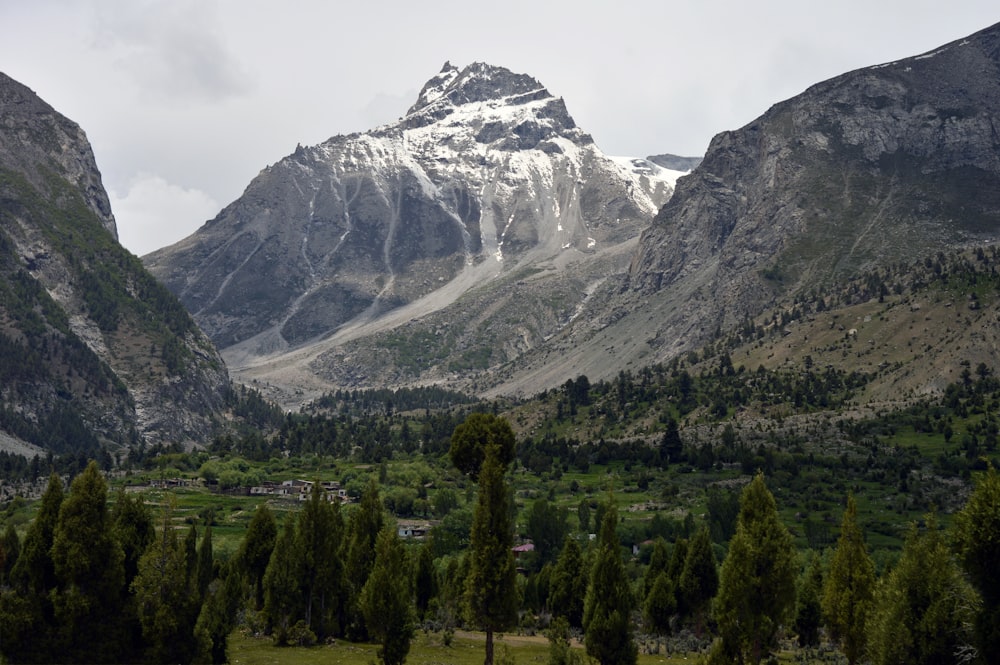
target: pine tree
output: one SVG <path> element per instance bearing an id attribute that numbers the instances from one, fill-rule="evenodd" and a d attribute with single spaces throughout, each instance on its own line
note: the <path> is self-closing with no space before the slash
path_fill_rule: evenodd
<path id="1" fill-rule="evenodd" d="M 197 601 L 190 583 L 187 558 L 184 546 L 178 539 L 173 524 L 173 505 L 169 503 L 163 512 L 162 525 L 154 543 L 140 558 L 136 577 L 132 584 L 148 658 L 154 662 L 190 662 L 194 655 L 192 640 L 193 622 L 190 618 L 196 611 Z"/>
<path id="2" fill-rule="evenodd" d="M 240 547 L 238 558 L 243 573 L 254 590 L 254 609 L 262 610 L 264 603 L 264 593 L 263 580 L 277 537 L 277 525 L 273 514 L 265 503 L 259 503 L 247 528 L 247 533 Z"/>
<path id="3" fill-rule="evenodd" d="M 873 562 L 868 554 L 863 534 L 857 522 L 857 508 L 853 495 L 849 495 L 842 522 L 840 536 L 830 564 L 823 590 L 822 604 L 824 617 L 834 639 L 840 642 L 842 649 L 850 664 L 856 663 L 864 655 L 866 647 L 866 626 L 873 599 L 875 584 L 875 571 Z"/>
<path id="4" fill-rule="evenodd" d="M 719 592 L 715 602 L 715 616 L 718 623 L 721 641 L 715 648 L 727 656 L 757 664 L 774 648 L 778 630 L 794 609 L 796 572 L 794 546 L 790 535 L 779 519 L 774 498 L 767 488 L 762 474 L 758 473 L 741 494 L 737 528 L 721 570 Z"/>
<path id="5" fill-rule="evenodd" d="M 995 568 L 1000 560 L 1000 475 L 992 466 L 984 475 L 977 479 L 975 489 L 963 509 L 955 517 L 955 541 L 959 560 L 982 599 L 982 609 L 977 614 L 975 622 L 976 644 L 980 654 L 1000 654 L 1000 577 Z"/>
<path id="6" fill-rule="evenodd" d="M 634 665 L 637 660 L 638 650 L 633 638 L 630 614 L 632 607 L 631 591 L 622 558 L 616 530 L 618 520 L 617 510 L 610 500 L 602 518 L 595 559 L 591 571 L 583 618 L 586 653 L 603 665 Z"/>
<path id="7" fill-rule="evenodd" d="M 663 635 L 670 634 L 670 620 L 676 612 L 677 605 L 675 591 L 668 575 L 665 570 L 661 570 L 656 576 L 646 597 L 643 609 L 643 618 L 647 629 L 651 632 Z"/>
<path id="8" fill-rule="evenodd" d="M 320 640 L 337 632 L 337 612 L 345 601 L 346 594 L 343 564 L 340 553 L 340 547 L 343 536 L 343 524 L 338 505 L 327 502 L 321 485 L 317 482 L 313 484 L 310 497 L 299 516 L 296 533 L 298 554 L 302 557 L 301 567 L 305 609 L 304 620 Z"/>
<path id="9" fill-rule="evenodd" d="M 360 592 L 368 578 L 374 562 L 376 538 L 384 525 L 384 515 L 377 482 L 373 477 L 363 493 L 357 508 L 351 515 L 347 547 L 346 571 L 351 590 L 349 603 L 348 636 L 355 640 L 365 640 L 368 636 L 363 616 L 358 608 L 357 599 Z"/>
<path id="10" fill-rule="evenodd" d="M 194 630 L 196 649 L 195 662 L 222 665 L 229 662 L 228 655 L 228 637 L 235 627 L 241 592 L 241 584 L 239 572 L 231 565 L 224 565 L 220 575 L 209 584 Z"/>
<path id="11" fill-rule="evenodd" d="M 408 567 L 405 550 L 394 529 L 388 524 L 379 533 L 376 543 L 374 564 L 370 575 L 360 594 L 359 603 L 369 631 L 379 643 L 378 656 L 383 665 L 402 665 L 409 651 L 414 629 L 414 621 L 411 589 L 409 583 Z"/>
<path id="12" fill-rule="evenodd" d="M 455 467 L 476 481 L 485 457 L 485 451 L 491 444 L 498 447 L 498 461 L 504 469 L 513 461 L 516 452 L 515 437 L 512 429 L 507 421 L 492 414 L 474 413 L 468 416 L 465 421 L 456 427 L 451 438 L 449 455 Z"/>
<path id="13" fill-rule="evenodd" d="M 18 556 L 10 572 L 11 590 L 0 595 L 0 652 L 11 662 L 51 662 L 59 660 L 52 604 L 52 593 L 57 584 L 54 565 L 51 556 L 53 536 L 64 496 L 62 479 L 53 473 L 41 498 L 39 511 L 27 531 Z"/>
<path id="14" fill-rule="evenodd" d="M 20 554 L 20 541 L 13 523 L 9 522 L 5 530 L 0 547 L 0 559 L 2 559 L 2 563 L 0 563 L 0 587 L 6 586 L 10 580 L 11 572 L 17 561 Z"/>
<path id="15" fill-rule="evenodd" d="M 719 588 L 719 576 L 708 528 L 703 526 L 690 541 L 683 569 L 680 575 L 677 592 L 682 598 L 681 604 L 685 611 L 685 616 L 693 619 L 698 635 L 703 631 L 711 602 Z"/>
<path id="16" fill-rule="evenodd" d="M 196 572 L 196 583 L 195 587 L 199 598 L 204 598 L 210 584 L 215 577 L 213 549 L 212 542 L 212 528 L 208 524 L 202 537 L 198 550 Z"/>
<path id="17" fill-rule="evenodd" d="M 107 503 L 107 485 L 95 462 L 91 461 L 83 472 L 73 480 L 69 494 L 61 506 L 53 535 L 52 558 L 59 589 L 54 598 L 54 608 L 60 646 L 67 662 L 113 662 L 121 659 L 122 635 L 124 571 L 122 548 L 114 537 L 113 526 Z"/>
<path id="18" fill-rule="evenodd" d="M 493 639 L 495 631 L 507 629 L 516 622 L 518 605 L 515 564 L 512 550 L 513 528 L 509 506 L 509 490 L 504 478 L 504 469 L 500 457 L 500 449 L 494 445 L 489 445 L 478 475 L 479 487 L 470 538 L 469 569 L 465 584 L 465 597 L 469 620 L 486 631 L 485 665 L 493 665 L 494 649 Z"/>
<path id="19" fill-rule="evenodd" d="M 264 591 L 264 612 L 272 629 L 275 643 L 281 647 L 287 644 L 292 626 L 297 617 L 301 616 L 302 596 L 299 586 L 301 575 L 300 567 L 301 559 L 296 550 L 295 521 L 294 516 L 289 515 L 277 539 L 264 575 L 263 583 Z"/>
<path id="20" fill-rule="evenodd" d="M 567 536 L 550 578 L 548 605 L 554 615 L 565 617 L 571 627 L 582 628 L 584 605 L 587 589 L 588 575 L 584 573 L 584 557 L 579 543 L 571 537 Z"/>
<path id="21" fill-rule="evenodd" d="M 115 535 L 123 549 L 124 569 L 124 585 L 126 592 L 126 621 L 123 629 L 126 636 L 123 645 L 123 657 L 125 661 L 136 661 L 142 656 L 145 648 L 135 595 L 132 591 L 132 584 L 138 575 L 139 565 L 142 556 L 156 538 L 155 526 L 150 512 L 141 495 L 127 493 L 123 488 L 118 491 L 112 511 Z"/>
<path id="22" fill-rule="evenodd" d="M 804 574 L 798 594 L 797 611 L 794 627 L 798 637 L 798 643 L 800 647 L 814 647 L 819 645 L 822 616 L 821 602 L 823 591 L 823 578 L 821 557 L 817 554 L 811 557 L 811 561 Z"/>
<path id="23" fill-rule="evenodd" d="M 928 515 L 925 531 L 919 531 L 915 525 L 911 526 L 898 565 L 877 584 L 874 603 L 868 622 L 868 656 L 874 665 L 888 665 L 898 663 L 955 663 L 956 654 L 968 647 L 972 637 L 968 629 L 972 621 L 969 599 L 974 597 L 974 591 L 962 575 L 939 529 L 934 515 Z M 996 654 L 982 654 L 988 658 Z"/>
<path id="24" fill-rule="evenodd" d="M 420 618 L 424 617 L 432 601 L 438 594 L 439 587 L 437 570 L 434 563 L 431 542 L 425 542 L 420 548 L 417 559 L 416 568 L 414 574 L 415 600 L 416 608 Z"/>

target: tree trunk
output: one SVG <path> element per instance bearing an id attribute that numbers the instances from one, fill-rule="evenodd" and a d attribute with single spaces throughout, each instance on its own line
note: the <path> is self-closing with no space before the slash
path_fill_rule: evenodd
<path id="1" fill-rule="evenodd" d="M 487 627 L 486 632 L 486 644 L 484 665 L 493 665 L 494 660 L 493 627 Z"/>

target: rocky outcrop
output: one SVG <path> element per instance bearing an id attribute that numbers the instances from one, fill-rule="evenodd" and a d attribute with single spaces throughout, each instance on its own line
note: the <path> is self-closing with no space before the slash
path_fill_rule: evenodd
<path id="1" fill-rule="evenodd" d="M 922 55 L 854 71 L 813 86 L 801 95 L 776 105 L 745 128 L 716 135 L 698 169 L 678 182 L 676 193 L 644 233 L 629 272 L 625 293 L 642 298 L 673 292 L 690 294 L 681 314 L 665 315 L 658 323 L 660 340 L 674 340 L 694 316 L 706 333 L 663 344 L 665 353 L 703 341 L 704 335 L 755 314 L 781 298 L 853 276 L 863 270 L 918 258 L 939 250 L 995 238 L 1000 228 L 1000 25 Z"/>
<path id="2" fill-rule="evenodd" d="M 147 441 L 204 443 L 223 408 L 230 382 L 221 357 L 180 304 L 117 241 L 114 218 L 85 133 L 21 84 L 0 73 L 0 391 L 0 429 L 8 435 L 0 438 L 94 457 L 102 446 L 119 448 Z"/>
<path id="3" fill-rule="evenodd" d="M 307 361 L 308 384 L 358 386 L 430 380 L 487 369 L 541 343 L 571 320 L 595 282 L 624 269 L 638 234 L 670 194 L 676 174 L 645 160 L 609 159 L 575 123 L 563 103 L 532 77 L 476 62 L 463 70 L 448 64 L 425 85 L 408 113 L 397 123 L 302 148 L 261 172 L 242 196 L 189 238 L 143 258 L 148 268 L 176 293 L 220 348 L 236 373 L 271 383 L 290 383 L 275 373 Z M 523 323 L 499 322 L 497 304 L 506 302 Z M 387 345 L 405 352 L 398 355 L 384 351 Z"/>

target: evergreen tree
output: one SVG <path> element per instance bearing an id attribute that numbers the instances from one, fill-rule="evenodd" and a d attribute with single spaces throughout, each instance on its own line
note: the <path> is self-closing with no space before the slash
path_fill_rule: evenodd
<path id="1" fill-rule="evenodd" d="M 968 629 L 972 620 L 969 601 L 975 593 L 962 575 L 947 546 L 934 516 L 926 518 L 926 529 L 922 532 L 913 524 L 906 539 L 901 557 L 895 568 L 879 582 L 868 623 L 868 656 L 874 665 L 888 665 L 898 663 L 954 663 L 958 653 L 969 648 L 972 637 Z M 983 654 L 989 659 L 996 654 Z"/>
<path id="2" fill-rule="evenodd" d="M 123 488 L 118 491 L 112 511 L 115 535 L 123 550 L 125 600 L 126 604 L 123 647 L 123 656 L 125 661 L 136 661 L 142 656 L 145 649 L 142 626 L 132 585 L 138 574 L 141 557 L 157 537 L 151 514 L 141 495 L 126 493 Z"/>
<path id="3" fill-rule="evenodd" d="M 485 451 L 491 445 L 498 446 L 498 462 L 505 469 L 514 459 L 516 450 L 514 432 L 507 421 L 492 414 L 472 413 L 455 429 L 451 438 L 449 455 L 455 467 L 465 474 L 476 480 L 485 457 Z"/>
<path id="4" fill-rule="evenodd" d="M 15 565 L 20 554 L 20 541 L 13 523 L 9 522 L 5 530 L 0 547 L 0 559 L 2 559 L 2 564 L 0 564 L 0 588 L 9 584 L 12 569 Z"/>
<path id="5" fill-rule="evenodd" d="M 188 566 L 184 545 L 179 542 L 173 524 L 173 506 L 169 505 L 164 509 L 162 525 L 155 542 L 140 558 L 136 577 L 132 584 L 148 658 L 154 662 L 169 663 L 189 663 L 195 655 L 192 642 L 194 623 L 191 618 L 197 611 L 197 600 L 189 581 Z"/>
<path id="6" fill-rule="evenodd" d="M 763 474 L 758 473 L 741 494 L 737 528 L 721 570 L 719 592 L 715 602 L 715 612 L 721 639 L 714 653 L 756 664 L 774 648 L 779 628 L 795 608 L 795 550 L 790 534 L 780 521 L 774 499 L 765 484 Z"/>
<path id="7" fill-rule="evenodd" d="M 631 591 L 622 558 L 620 544 L 616 532 L 618 517 L 614 503 L 610 501 L 603 517 L 585 602 L 583 622 L 584 626 L 586 653 L 603 665 L 634 665 L 637 660 L 637 647 L 633 638 L 630 616 L 632 605 Z"/>
<path id="8" fill-rule="evenodd" d="M 495 445 L 488 445 L 478 476 L 479 489 L 470 537 L 469 570 L 464 587 L 469 620 L 486 631 L 485 665 L 493 665 L 494 649 L 493 639 L 495 631 L 507 629 L 516 622 L 518 605 L 515 564 L 512 550 L 513 527 L 509 506 L 509 490 L 505 480 L 500 448 Z"/>
<path id="9" fill-rule="evenodd" d="M 567 510 L 559 508 L 543 497 L 534 501 L 528 513 L 526 527 L 528 536 L 532 541 L 535 547 L 538 568 L 555 559 L 568 531 Z"/>
<path id="10" fill-rule="evenodd" d="M 73 480 L 69 494 L 61 506 L 53 535 L 52 556 L 58 587 L 54 600 L 55 617 L 59 635 L 60 654 L 66 662 L 115 662 L 121 659 L 124 579 L 123 550 L 114 537 L 112 520 L 107 503 L 107 485 L 95 462 L 91 461 L 83 472 Z"/>
<path id="11" fill-rule="evenodd" d="M 660 443 L 660 463 L 663 468 L 672 463 L 677 463 L 683 460 L 683 444 L 680 437 L 678 423 L 673 417 L 668 417 L 666 425 L 666 429 Z"/>
<path id="12" fill-rule="evenodd" d="M 584 605 L 587 589 L 588 575 L 584 573 L 584 557 L 580 546 L 576 540 L 567 536 L 550 578 L 548 605 L 554 615 L 565 617 L 571 627 L 582 628 Z"/>
<path id="13" fill-rule="evenodd" d="M 974 587 L 979 591 L 982 599 L 982 608 L 975 618 L 975 641 L 980 654 L 1000 654 L 1000 577 L 995 569 L 1000 559 L 1000 475 L 992 466 L 984 475 L 977 479 L 975 489 L 964 508 L 955 516 L 955 541 L 959 560 Z"/>
<path id="14" fill-rule="evenodd" d="M 369 575 L 374 563 L 375 545 L 378 534 L 384 526 L 384 515 L 377 482 L 373 477 L 363 493 L 357 508 L 351 515 L 347 547 L 346 570 L 351 590 L 349 603 L 348 636 L 355 640 L 365 640 L 368 636 L 363 616 L 358 608 L 357 599 Z"/>
<path id="15" fill-rule="evenodd" d="M 380 532 L 376 542 L 375 561 L 370 575 L 360 594 L 359 603 L 369 631 L 379 643 L 378 658 L 385 665 L 402 665 L 409 651 L 414 631 L 414 621 L 411 589 L 408 581 L 406 553 L 393 527 L 387 524 Z"/>
<path id="16" fill-rule="evenodd" d="M 820 637 L 820 629 L 823 624 L 821 603 L 823 592 L 823 578 L 821 557 L 817 553 L 811 557 L 811 561 L 801 581 L 798 595 L 797 612 L 794 626 L 800 647 L 815 647 L 819 645 Z"/>
<path id="17" fill-rule="evenodd" d="M 419 617 L 423 618 L 427 612 L 431 602 L 438 594 L 439 587 L 437 570 L 434 562 L 431 542 L 425 542 L 419 549 L 414 575 L 415 603 Z"/>
<path id="18" fill-rule="evenodd" d="M 16 561 L 11 569 L 9 581 L 12 589 L 0 595 L 0 653 L 11 662 L 51 662 L 59 660 L 52 595 L 57 584 L 54 565 L 51 556 L 53 537 L 64 495 L 62 479 L 57 475 L 52 473 L 40 502 L 40 508 L 34 520 L 29 526 Z"/>
<path id="19" fill-rule="evenodd" d="M 677 592 L 682 598 L 681 604 L 685 610 L 685 615 L 694 621 L 697 633 L 701 634 L 706 622 L 710 604 L 718 589 L 719 583 L 719 576 L 708 528 L 702 526 L 691 540 L 688 548 L 684 566 L 680 576 Z"/>
<path id="20" fill-rule="evenodd" d="M 226 565 L 218 578 L 212 580 L 208 587 L 194 630 L 196 645 L 195 661 L 201 663 L 210 663 L 214 665 L 222 665 L 229 662 L 228 655 L 228 638 L 235 627 L 241 592 L 241 584 L 239 572 L 232 565 Z"/>
<path id="21" fill-rule="evenodd" d="M 196 583 L 195 588 L 199 598 L 203 598 L 207 592 L 209 585 L 215 577 L 213 549 L 212 542 L 212 530 L 210 525 L 206 526 L 198 550 L 196 572 Z"/>
<path id="22" fill-rule="evenodd" d="M 643 590 L 643 597 L 647 596 L 653 585 L 657 576 L 662 572 L 666 573 L 668 569 L 670 561 L 670 554 L 666 542 L 662 536 L 657 536 L 653 544 L 648 565 L 644 575 Z"/>
<path id="23" fill-rule="evenodd" d="M 289 515 L 277 539 L 264 575 L 263 583 L 264 591 L 264 612 L 272 630 L 275 643 L 280 646 L 287 646 L 292 626 L 296 618 L 300 616 L 302 596 L 299 585 L 302 578 L 300 568 L 301 558 L 296 551 L 295 520 L 294 516 Z"/>
<path id="24" fill-rule="evenodd" d="M 320 484 L 316 482 L 312 487 L 310 497 L 299 516 L 296 537 L 298 541 L 296 548 L 302 559 L 301 566 L 305 611 L 304 620 L 320 640 L 337 632 L 337 614 L 345 600 L 346 594 L 343 565 L 340 554 L 340 547 L 343 536 L 343 525 L 338 504 L 329 504 Z"/>
<path id="25" fill-rule="evenodd" d="M 240 547 L 238 558 L 242 570 L 253 590 L 254 606 L 255 610 L 262 610 L 264 603 L 264 591 L 263 580 L 277 537 L 277 525 L 273 514 L 265 503 L 259 503 L 249 524 L 246 535 Z"/>
<path id="26" fill-rule="evenodd" d="M 657 575 L 646 597 L 643 609 L 643 618 L 647 628 L 651 632 L 663 635 L 670 634 L 670 620 L 676 612 L 677 605 L 674 588 L 665 570 L 661 570 Z"/>
<path id="27" fill-rule="evenodd" d="M 833 638 L 839 642 L 848 661 L 852 665 L 864 656 L 866 647 L 866 626 L 873 599 L 875 584 L 874 564 L 868 553 L 863 534 L 857 522 L 857 508 L 853 495 L 849 495 L 842 522 L 840 536 L 830 564 L 823 590 L 822 603 L 824 618 Z"/>

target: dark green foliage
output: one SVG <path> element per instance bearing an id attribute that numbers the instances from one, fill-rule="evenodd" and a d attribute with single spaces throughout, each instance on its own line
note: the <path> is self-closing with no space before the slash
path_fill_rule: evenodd
<path id="1" fill-rule="evenodd" d="M 255 609 L 259 610 L 263 608 L 264 600 L 264 577 L 277 537 L 277 525 L 273 515 L 266 503 L 262 502 L 257 507 L 247 529 L 247 533 L 240 547 L 237 559 L 243 572 L 254 591 Z"/>
<path id="2" fill-rule="evenodd" d="M 571 537 L 567 537 L 549 580 L 549 589 L 548 606 L 554 615 L 564 617 L 572 628 L 582 628 L 583 622 L 584 603 L 587 591 L 588 577 L 581 548 L 577 541 Z"/>
<path id="3" fill-rule="evenodd" d="M 1000 476 L 993 466 L 977 479 L 975 489 L 962 511 L 955 518 L 955 540 L 959 561 L 982 598 L 982 608 L 975 619 L 975 635 L 976 645 L 981 655 L 1000 653 L 1000 577 L 997 573 L 997 565 L 1000 560 Z"/>
<path id="4" fill-rule="evenodd" d="M 140 558 L 155 538 L 155 529 L 150 511 L 140 495 L 127 493 L 123 488 L 118 491 L 112 513 L 115 535 L 123 550 L 126 588 L 130 586 L 138 572 L 138 566 Z"/>
<path id="5" fill-rule="evenodd" d="M 296 617 L 301 616 L 302 606 L 302 595 L 300 591 L 300 582 L 302 575 L 300 568 L 301 558 L 296 548 L 295 521 L 294 516 L 288 516 L 277 539 L 263 578 L 264 598 L 264 612 L 273 631 L 273 637 L 276 644 L 282 646 L 289 644 L 290 633 Z"/>
<path id="6" fill-rule="evenodd" d="M 954 663 L 957 653 L 970 647 L 972 618 L 969 601 L 975 594 L 957 566 L 933 515 L 926 518 L 926 528 L 921 531 L 913 524 L 907 537 L 901 558 L 895 568 L 879 581 L 868 625 L 868 656 L 874 665 L 887 665 L 897 663 Z M 989 660 L 994 654 L 982 654 Z"/>
<path id="7" fill-rule="evenodd" d="M 437 597 L 439 589 L 438 573 L 434 561 L 431 543 L 425 543 L 420 547 L 417 557 L 414 573 L 414 589 L 415 605 L 419 618 L 423 618 L 426 614 L 432 601 Z"/>
<path id="8" fill-rule="evenodd" d="M 228 651 L 228 638 L 235 627 L 241 596 L 240 573 L 232 566 L 223 566 L 221 574 L 209 584 L 194 629 L 196 644 L 195 662 L 222 665 L 229 662 Z"/>
<path id="9" fill-rule="evenodd" d="M 357 606 L 357 599 L 374 565 L 376 540 L 386 521 L 379 496 L 378 484 L 373 477 L 364 491 L 358 506 L 351 514 L 345 563 L 347 579 L 350 586 L 349 616 L 348 635 L 353 639 L 365 639 L 367 635 L 364 618 Z"/>
<path id="10" fill-rule="evenodd" d="M 10 579 L 10 574 L 17 561 L 20 554 L 21 544 L 13 523 L 8 523 L 0 542 L 0 587 L 8 586 Z"/>
<path id="11" fill-rule="evenodd" d="M 633 638 L 633 629 L 630 615 L 633 605 L 629 583 L 622 558 L 620 544 L 616 534 L 617 511 L 612 502 L 605 510 L 602 522 L 585 602 L 583 622 L 584 626 L 586 653 L 603 665 L 634 665 L 637 660 L 638 650 Z"/>
<path id="12" fill-rule="evenodd" d="M 532 504 L 527 517 L 527 535 L 535 546 L 536 558 L 536 568 L 540 568 L 546 563 L 554 561 L 568 532 L 568 513 L 565 508 L 560 508 L 553 504 L 543 497 L 535 500 Z"/>
<path id="13" fill-rule="evenodd" d="M 53 536 L 52 559 L 59 588 L 54 597 L 54 610 L 61 655 L 65 653 L 65 661 L 87 663 L 115 661 L 121 659 L 124 574 L 122 546 L 114 539 L 111 517 L 107 503 L 107 485 L 95 463 L 91 462 L 82 474 L 74 478 L 69 494 L 62 503 Z"/>
<path id="14" fill-rule="evenodd" d="M 502 469 L 506 469 L 515 456 L 515 440 L 513 432 L 508 422 L 491 414 L 473 413 L 467 417 L 463 423 L 456 427 L 452 435 L 449 454 L 453 464 L 463 473 L 476 480 L 485 456 L 486 449 L 493 444 L 497 447 L 498 461 Z"/>
<path id="15" fill-rule="evenodd" d="M 643 618 L 648 632 L 664 635 L 670 633 L 670 621 L 677 609 L 677 603 L 673 584 L 665 571 L 661 570 L 655 577 L 647 594 L 643 608 Z"/>
<path id="16" fill-rule="evenodd" d="M 379 643 L 378 656 L 383 665 L 402 665 L 408 654 L 414 631 L 414 622 L 409 570 L 406 554 L 394 528 L 390 525 L 384 527 L 378 535 L 375 548 L 375 561 L 370 575 L 360 594 L 359 603 L 369 632 Z"/>
<path id="17" fill-rule="evenodd" d="M 794 627 L 799 647 L 817 647 L 820 642 L 820 629 L 823 625 L 821 601 L 823 593 L 823 583 L 822 562 L 819 555 L 814 554 L 799 585 L 797 609 Z"/>
<path id="18" fill-rule="evenodd" d="M 793 612 L 795 601 L 795 551 L 788 530 L 779 522 L 775 500 L 765 484 L 762 474 L 757 474 L 742 492 L 736 534 L 730 542 L 728 553 L 721 569 L 719 592 L 716 598 L 714 614 L 718 623 L 722 649 L 725 653 L 738 655 L 741 662 L 758 663 L 774 649 L 779 628 Z"/>
<path id="19" fill-rule="evenodd" d="M 548 665 L 583 665 L 583 660 L 578 651 L 572 649 L 571 640 L 570 624 L 565 617 L 559 616 L 552 621 L 546 634 L 550 645 Z"/>
<path id="20" fill-rule="evenodd" d="M 340 550 L 343 538 L 344 527 L 337 502 L 329 502 L 319 482 L 314 481 L 308 501 L 299 515 L 296 533 L 296 552 L 301 558 L 300 571 L 305 610 L 303 620 L 320 641 L 331 635 L 339 633 L 340 625 L 339 611 L 348 596 Z"/>
<path id="21" fill-rule="evenodd" d="M 711 601 L 715 596 L 719 586 L 719 576 L 708 528 L 703 526 L 689 542 L 684 564 L 675 593 L 681 598 L 676 605 L 683 610 L 683 616 L 694 622 L 697 632 L 701 633 L 706 623 Z"/>
<path id="22" fill-rule="evenodd" d="M 830 564 L 823 590 L 822 602 L 824 618 L 833 638 L 840 642 L 849 663 L 855 663 L 864 655 L 866 648 L 867 624 L 872 605 L 875 586 L 875 566 L 868 553 L 863 534 L 857 522 L 857 508 L 853 495 L 849 495 L 842 522 L 840 536 Z"/>
<path id="23" fill-rule="evenodd" d="M 470 538 L 469 571 L 465 583 L 465 597 L 469 620 L 486 631 L 486 650 L 485 665 L 493 665 L 493 633 L 508 628 L 516 623 L 518 602 L 514 559 L 512 551 L 513 526 L 509 509 L 509 490 L 504 478 L 504 465 L 501 459 L 502 451 L 497 444 L 486 445 L 484 458 L 478 474 L 479 487 Z"/>

